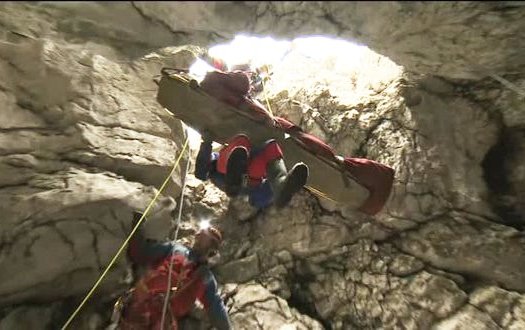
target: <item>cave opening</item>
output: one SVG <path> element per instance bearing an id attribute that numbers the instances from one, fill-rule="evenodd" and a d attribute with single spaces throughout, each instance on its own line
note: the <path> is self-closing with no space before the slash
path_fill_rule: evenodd
<path id="1" fill-rule="evenodd" d="M 512 185 L 507 175 L 508 167 L 507 163 L 509 155 L 514 154 L 514 139 L 510 130 L 504 129 L 501 133 L 499 140 L 487 153 L 482 163 L 483 175 L 485 181 L 491 193 L 489 200 L 494 210 L 501 218 L 506 225 L 511 226 L 520 231 L 525 230 L 525 222 L 522 216 L 515 206 L 515 202 L 511 196 L 515 196 Z"/>
<path id="2" fill-rule="evenodd" d="M 294 308 L 302 314 L 307 315 L 321 323 L 325 329 L 329 330 L 333 329 L 331 322 L 321 316 L 317 310 L 314 302 L 315 300 L 309 289 L 310 284 L 315 282 L 316 276 L 309 271 L 308 262 L 306 259 L 298 258 L 296 261 L 296 267 L 294 271 L 288 274 L 287 280 L 290 290 L 290 296 L 286 299 L 289 306 Z"/>
<path id="3" fill-rule="evenodd" d="M 266 99 L 269 95 L 267 90 L 284 90 L 288 88 L 293 90 L 298 81 L 321 79 L 328 85 L 338 75 L 352 77 L 341 84 L 337 90 L 333 91 L 334 97 L 344 98 L 349 96 L 349 91 L 357 91 L 355 99 L 362 98 L 364 90 L 372 90 L 380 82 L 398 74 L 401 67 L 397 66 L 387 58 L 374 52 L 364 45 L 355 43 L 342 39 L 315 35 L 298 37 L 292 40 L 279 40 L 269 37 L 250 36 L 241 34 L 236 36 L 232 41 L 211 46 L 207 51 L 210 56 L 224 60 L 229 69 L 240 64 L 248 64 L 252 70 L 263 67 L 270 71 L 268 81 L 261 92 L 256 97 L 261 103 L 267 104 Z M 190 74 L 195 77 L 197 81 L 201 81 L 208 71 L 214 70 L 211 64 L 199 58 L 190 66 Z M 186 125 L 189 137 L 190 149 L 197 150 L 201 139 L 199 132 Z"/>

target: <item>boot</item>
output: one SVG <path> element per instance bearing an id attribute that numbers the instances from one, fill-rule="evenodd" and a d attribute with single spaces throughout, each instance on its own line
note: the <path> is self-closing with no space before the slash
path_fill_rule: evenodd
<path id="1" fill-rule="evenodd" d="M 290 172 L 287 172 L 283 158 L 270 162 L 267 167 L 267 177 L 270 183 L 270 185 L 274 193 L 274 203 L 277 208 L 281 208 L 288 204 L 295 193 L 301 190 L 307 182 L 308 174 L 308 168 L 306 164 L 300 163 L 295 164 Z"/>
<path id="2" fill-rule="evenodd" d="M 243 182 L 244 177 L 247 171 L 248 163 L 248 150 L 244 147 L 235 147 L 229 156 L 227 166 L 225 181 L 225 193 L 230 197 L 238 196 L 242 188 Z"/>

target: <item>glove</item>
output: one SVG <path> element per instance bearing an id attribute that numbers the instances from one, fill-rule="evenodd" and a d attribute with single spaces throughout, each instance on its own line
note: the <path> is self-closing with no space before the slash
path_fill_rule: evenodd
<path id="1" fill-rule="evenodd" d="M 201 134 L 202 142 L 207 143 L 211 143 L 213 142 L 213 138 L 211 137 L 211 133 L 207 130 L 202 130 Z"/>

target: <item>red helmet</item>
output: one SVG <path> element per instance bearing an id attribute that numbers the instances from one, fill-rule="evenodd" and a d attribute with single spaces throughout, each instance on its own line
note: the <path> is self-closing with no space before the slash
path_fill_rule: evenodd
<path id="1" fill-rule="evenodd" d="M 207 228 L 200 229 L 197 234 L 204 234 L 211 238 L 219 245 L 221 244 L 223 239 L 222 234 L 219 229 L 216 228 L 212 226 L 211 226 Z"/>
<path id="2" fill-rule="evenodd" d="M 216 69 L 220 70 L 221 71 L 229 71 L 227 70 L 227 66 L 225 62 L 226 61 L 220 60 L 222 59 L 213 58 L 212 66 Z"/>

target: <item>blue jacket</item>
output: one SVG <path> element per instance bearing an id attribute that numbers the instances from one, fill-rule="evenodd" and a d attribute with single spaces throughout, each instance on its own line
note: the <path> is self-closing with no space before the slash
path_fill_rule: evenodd
<path id="1" fill-rule="evenodd" d="M 216 170 L 216 166 L 219 155 L 217 152 L 212 152 L 212 141 L 202 141 L 196 160 L 195 171 L 195 177 L 203 181 L 209 180 L 216 186 L 224 192 L 225 186 L 225 175 L 224 175 Z M 251 205 L 259 209 L 267 207 L 273 202 L 273 192 L 268 181 L 264 179 L 261 184 L 253 187 L 246 187 L 241 190 L 241 194 L 249 195 L 249 201 Z M 256 150 L 251 152 L 255 154 Z"/>

